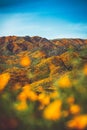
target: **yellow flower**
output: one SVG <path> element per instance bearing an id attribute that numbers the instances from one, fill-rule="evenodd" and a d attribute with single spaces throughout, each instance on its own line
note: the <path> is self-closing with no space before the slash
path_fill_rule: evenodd
<path id="1" fill-rule="evenodd" d="M 67 98 L 67 103 L 72 104 L 74 103 L 75 99 L 73 96 Z"/>
<path id="2" fill-rule="evenodd" d="M 37 95 L 34 91 L 30 90 L 29 86 L 30 87 L 29 85 L 25 85 L 23 88 L 23 91 L 18 95 L 17 99 L 21 101 L 25 101 L 26 99 L 30 99 L 32 101 L 36 101 L 37 99 Z"/>
<path id="3" fill-rule="evenodd" d="M 73 118 L 73 119 L 68 122 L 67 121 L 67 126 L 70 128 L 74 128 L 80 130 L 82 130 L 86 128 L 87 126 L 87 115 L 80 115 Z"/>
<path id="4" fill-rule="evenodd" d="M 47 95 L 43 93 L 41 93 L 40 95 L 39 93 L 38 100 L 39 102 L 44 105 L 48 105 L 50 102 L 50 97 Z"/>
<path id="5" fill-rule="evenodd" d="M 36 101 L 37 99 L 37 94 L 33 91 L 30 89 L 30 85 L 28 84 L 23 87 L 23 91 L 27 97 L 27 99 L 30 99 L 32 101 Z"/>
<path id="6" fill-rule="evenodd" d="M 51 93 L 50 94 L 50 98 L 53 98 L 54 99 L 58 97 L 59 95 L 60 94 L 56 91 L 55 91 Z"/>
<path id="7" fill-rule="evenodd" d="M 58 84 L 61 88 L 67 88 L 71 87 L 71 83 L 69 78 L 68 75 L 65 75 L 59 79 Z"/>
<path id="8" fill-rule="evenodd" d="M 8 73 L 4 73 L 0 75 L 0 91 L 1 91 L 5 88 L 7 84 L 10 79 L 10 74 Z"/>
<path id="9" fill-rule="evenodd" d="M 16 104 L 15 103 L 15 108 L 20 111 L 23 111 L 27 109 L 28 107 L 27 103 L 25 102 L 27 101 L 21 101 L 20 103 Z"/>
<path id="10" fill-rule="evenodd" d="M 83 70 L 83 72 L 86 76 L 87 74 L 87 64 L 85 64 Z"/>
<path id="11" fill-rule="evenodd" d="M 21 66 L 25 67 L 29 66 L 31 62 L 29 57 L 28 56 L 24 56 L 24 57 L 20 59 L 20 62 Z"/>
<path id="12" fill-rule="evenodd" d="M 17 99 L 20 101 L 26 101 L 27 97 L 26 93 L 22 92 L 17 96 Z"/>
<path id="13" fill-rule="evenodd" d="M 30 85 L 28 84 L 26 84 L 22 89 L 24 93 L 26 93 L 27 96 L 30 90 Z"/>
<path id="14" fill-rule="evenodd" d="M 43 113 L 43 117 L 46 119 L 51 120 L 56 120 L 60 118 L 61 116 L 61 108 L 62 102 L 59 100 L 55 100 L 55 101 L 49 104 L 45 109 Z"/>
<path id="15" fill-rule="evenodd" d="M 38 98 L 36 93 L 30 90 L 29 92 L 28 90 L 27 98 L 31 100 L 32 101 L 36 101 L 37 99 Z"/>
<path id="16" fill-rule="evenodd" d="M 13 87 L 12 90 L 15 90 L 13 91 L 18 90 L 22 87 L 21 86 L 20 83 L 16 83 Z"/>
<path id="17" fill-rule="evenodd" d="M 27 98 L 27 96 L 29 92 L 29 85 L 25 85 L 22 89 L 22 91 L 17 97 L 17 99 L 21 101 L 25 101 Z"/>
<path id="18" fill-rule="evenodd" d="M 70 113 L 73 114 L 78 114 L 80 111 L 80 106 L 75 104 L 74 104 L 70 106 Z"/>

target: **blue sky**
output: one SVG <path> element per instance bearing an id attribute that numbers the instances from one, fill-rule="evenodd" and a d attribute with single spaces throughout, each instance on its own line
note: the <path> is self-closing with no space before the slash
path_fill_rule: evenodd
<path id="1" fill-rule="evenodd" d="M 56 38 L 87 38 L 87 0 L 0 0 L 0 36 L 14 35 L 23 36 L 27 35 L 31 36 L 35 36 L 37 35 L 51 39 Z"/>

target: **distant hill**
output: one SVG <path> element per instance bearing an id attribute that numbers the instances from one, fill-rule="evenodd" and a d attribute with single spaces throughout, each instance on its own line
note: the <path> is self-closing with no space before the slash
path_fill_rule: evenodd
<path id="1" fill-rule="evenodd" d="M 87 39 L 60 39 L 48 40 L 48 39 L 37 36 L 32 37 L 28 36 L 22 37 L 13 36 L 9 36 L 5 37 L 0 37 L 0 73 L 7 72 L 11 73 L 10 86 L 14 87 L 18 82 L 22 86 L 28 83 L 37 91 L 38 91 L 39 86 L 43 86 L 45 88 L 43 89 L 50 88 L 50 85 L 55 79 L 59 77 L 59 75 L 67 72 L 72 71 L 73 67 L 71 63 L 70 64 L 70 59 L 73 57 L 79 57 L 79 54 L 82 49 L 86 47 L 87 47 Z M 71 53 L 72 51 L 73 49 L 73 53 Z"/>
<path id="2" fill-rule="evenodd" d="M 63 53 L 71 46 L 77 50 L 81 49 L 82 46 L 87 45 L 87 40 L 85 39 L 86 40 L 80 39 L 60 39 L 48 40 L 48 39 L 37 36 L 31 37 L 27 36 L 23 37 L 10 36 L 6 37 L 0 37 L 0 51 L 3 55 L 4 51 L 8 51 L 8 53 L 15 54 L 17 54 L 23 51 L 30 51 L 41 50 L 45 52 L 46 52 L 47 56 L 54 55 L 58 55 Z"/>

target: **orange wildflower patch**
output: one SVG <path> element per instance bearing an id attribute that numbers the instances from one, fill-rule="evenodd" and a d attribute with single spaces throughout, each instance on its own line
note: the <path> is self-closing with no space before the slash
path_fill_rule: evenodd
<path id="1" fill-rule="evenodd" d="M 68 76 L 69 75 L 65 75 L 58 80 L 58 84 L 60 88 L 67 88 L 71 87 L 71 82 Z"/>
<path id="2" fill-rule="evenodd" d="M 27 95 L 27 98 L 31 100 L 32 101 L 36 101 L 37 99 L 37 94 L 34 92 L 30 90 Z"/>
<path id="3" fill-rule="evenodd" d="M 73 114 L 78 114 L 79 113 L 81 109 L 79 105 L 74 104 L 70 106 L 70 113 Z"/>
<path id="4" fill-rule="evenodd" d="M 20 59 L 20 65 L 24 67 L 25 67 L 29 66 L 31 62 L 29 57 L 28 56 L 24 56 L 24 57 Z"/>
<path id="5" fill-rule="evenodd" d="M 21 87 L 20 83 L 16 83 L 12 89 L 13 90 L 15 91 L 20 89 Z"/>
<path id="6" fill-rule="evenodd" d="M 80 115 L 73 118 L 73 119 L 68 122 L 67 121 L 67 125 L 69 128 L 73 128 L 78 130 L 82 130 L 86 128 L 87 126 L 87 115 Z"/>
<path id="7" fill-rule="evenodd" d="M 0 75 L 0 91 L 1 91 L 5 88 L 7 84 L 10 79 L 10 74 L 8 73 L 4 73 Z"/>
<path id="8" fill-rule="evenodd" d="M 28 85 L 26 85 L 23 87 L 23 91 L 18 95 L 17 99 L 21 101 L 24 101 L 28 99 L 32 101 L 36 101 L 37 99 L 37 95 L 34 91 L 30 90 L 30 86 Z"/>
<path id="9" fill-rule="evenodd" d="M 50 98 L 54 99 L 58 97 L 59 95 L 60 94 L 56 91 L 55 91 L 51 93 L 50 94 Z"/>
<path id="10" fill-rule="evenodd" d="M 17 99 L 20 101 L 26 101 L 27 97 L 26 93 L 22 92 L 17 96 Z"/>
<path id="11" fill-rule="evenodd" d="M 86 76 L 87 74 L 87 64 L 85 64 L 83 70 L 83 72 Z"/>
<path id="12" fill-rule="evenodd" d="M 48 105 L 50 102 L 50 97 L 43 93 L 41 93 L 40 95 L 39 93 L 38 100 L 42 105 Z"/>
<path id="13" fill-rule="evenodd" d="M 22 90 L 27 96 L 30 90 L 30 86 L 31 85 L 27 84 L 22 88 Z"/>
<path id="14" fill-rule="evenodd" d="M 61 108 L 62 102 L 59 100 L 55 100 L 55 101 L 49 104 L 45 109 L 43 113 L 43 117 L 46 119 L 51 120 L 56 120 L 60 118 L 61 116 Z"/>
<path id="15" fill-rule="evenodd" d="M 72 96 L 67 98 L 67 103 L 69 104 L 73 104 L 75 102 L 75 98 Z"/>

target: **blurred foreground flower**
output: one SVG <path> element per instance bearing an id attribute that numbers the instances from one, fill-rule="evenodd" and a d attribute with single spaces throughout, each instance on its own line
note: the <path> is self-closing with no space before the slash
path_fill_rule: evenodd
<path id="1" fill-rule="evenodd" d="M 26 93 L 22 92 L 17 96 L 17 99 L 20 101 L 26 101 L 27 97 Z"/>
<path id="2" fill-rule="evenodd" d="M 59 94 L 57 90 L 51 93 L 50 94 L 50 98 L 55 99 L 59 97 Z"/>
<path id="3" fill-rule="evenodd" d="M 87 115 L 80 115 L 75 117 L 67 123 L 67 125 L 69 128 L 73 128 L 77 130 L 82 130 L 86 128 L 87 126 Z"/>
<path id="4" fill-rule="evenodd" d="M 17 99 L 21 101 L 26 101 L 28 99 L 32 101 L 36 101 L 37 99 L 37 95 L 34 91 L 30 90 L 30 85 L 26 84 L 28 85 L 26 85 L 23 87 L 23 91 L 18 95 Z"/>
<path id="5" fill-rule="evenodd" d="M 21 87 L 20 83 L 16 83 L 12 89 L 13 90 L 15 91 L 21 89 Z"/>
<path id="6" fill-rule="evenodd" d="M 71 96 L 67 98 L 67 103 L 71 105 L 72 104 L 75 102 L 75 98 L 72 96 Z"/>
<path id="7" fill-rule="evenodd" d="M 83 72 L 86 76 L 87 74 L 87 64 L 85 64 L 83 70 Z"/>
<path id="8" fill-rule="evenodd" d="M 58 84 L 60 88 L 67 88 L 71 87 L 71 82 L 68 76 L 69 75 L 65 75 L 63 76 L 58 80 Z"/>
<path id="9" fill-rule="evenodd" d="M 70 106 L 70 113 L 73 114 L 78 114 L 79 113 L 81 109 L 79 105 L 74 104 Z"/>
<path id="10" fill-rule="evenodd" d="M 7 84 L 10 79 L 10 74 L 8 73 L 4 73 L 0 75 L 0 91 L 1 91 L 5 88 Z"/>
<path id="11" fill-rule="evenodd" d="M 48 105 L 45 109 L 43 113 L 43 117 L 46 119 L 51 120 L 56 120 L 60 118 L 61 116 L 61 107 L 62 103 L 61 100 L 56 100 L 54 101 Z"/>
<path id="12" fill-rule="evenodd" d="M 38 95 L 38 100 L 44 107 L 44 105 L 48 105 L 50 102 L 50 97 L 44 93 L 42 93 Z"/>

